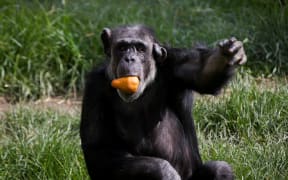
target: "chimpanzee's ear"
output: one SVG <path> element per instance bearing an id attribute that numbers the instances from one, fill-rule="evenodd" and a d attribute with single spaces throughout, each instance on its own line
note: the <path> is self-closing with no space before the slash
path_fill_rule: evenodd
<path id="1" fill-rule="evenodd" d="M 101 38 L 104 50 L 104 53 L 109 57 L 111 56 L 110 47 L 111 39 L 111 35 L 112 33 L 110 29 L 108 28 L 104 28 L 101 34 Z"/>
<path id="2" fill-rule="evenodd" d="M 167 52 L 165 48 L 161 47 L 159 44 L 155 43 L 153 45 L 153 55 L 156 61 L 157 62 L 161 63 L 165 61 L 163 60 L 165 60 L 167 56 Z"/>

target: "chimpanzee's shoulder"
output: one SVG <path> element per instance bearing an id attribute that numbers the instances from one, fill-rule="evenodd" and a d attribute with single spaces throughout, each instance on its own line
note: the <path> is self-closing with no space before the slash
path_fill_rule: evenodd
<path id="1" fill-rule="evenodd" d="M 106 70 L 107 68 L 107 64 L 105 63 L 98 65 L 91 70 L 91 71 L 87 73 L 85 80 L 85 94 L 91 94 L 89 93 L 96 94 L 101 94 L 106 91 L 107 91 L 111 88 L 110 86 L 110 82 L 107 76 Z"/>
<path id="2" fill-rule="evenodd" d="M 99 78 L 99 80 L 103 78 L 104 79 L 106 79 L 106 73 L 107 63 L 102 63 L 98 65 L 92 68 L 93 69 L 89 71 L 86 75 L 86 81 L 92 81 Z"/>

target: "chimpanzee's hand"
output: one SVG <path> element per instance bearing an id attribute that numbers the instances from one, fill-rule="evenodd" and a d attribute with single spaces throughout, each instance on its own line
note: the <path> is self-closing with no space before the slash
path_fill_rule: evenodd
<path id="1" fill-rule="evenodd" d="M 165 160 L 161 160 L 159 164 L 160 166 L 161 171 L 160 169 L 160 171 L 162 175 L 162 176 L 161 180 L 181 180 L 181 178 L 177 171 L 173 168 L 169 162 Z"/>
<path id="2" fill-rule="evenodd" d="M 232 66 L 235 65 L 240 65 L 244 64 L 247 60 L 247 57 L 244 50 L 243 44 L 240 40 L 239 42 L 235 37 L 231 37 L 233 38 L 223 40 L 218 44 L 220 51 L 224 56 L 228 57 L 228 64 Z"/>

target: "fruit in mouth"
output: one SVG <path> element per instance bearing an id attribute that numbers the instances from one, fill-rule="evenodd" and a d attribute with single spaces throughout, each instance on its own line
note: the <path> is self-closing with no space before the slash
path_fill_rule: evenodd
<path id="1" fill-rule="evenodd" d="M 131 94 L 137 92 L 138 87 L 140 82 L 138 77 L 136 76 L 125 76 L 127 77 L 123 77 L 116 79 L 112 80 L 111 85 L 112 87 L 120 90 L 121 91 L 126 92 L 124 93 L 129 93 Z"/>

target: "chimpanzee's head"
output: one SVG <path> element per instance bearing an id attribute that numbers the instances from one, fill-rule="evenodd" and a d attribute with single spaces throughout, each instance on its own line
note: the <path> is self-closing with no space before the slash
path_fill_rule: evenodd
<path id="1" fill-rule="evenodd" d="M 101 37 L 103 44 L 105 53 L 110 60 L 108 69 L 107 70 L 110 79 L 112 80 L 118 78 L 129 76 L 137 76 L 141 82 L 136 93 L 127 93 L 117 90 L 119 95 L 123 100 L 127 102 L 131 102 L 139 98 L 144 91 L 146 87 L 154 81 L 157 72 L 156 63 L 161 63 L 166 58 L 167 54 L 166 50 L 158 44 L 155 38 L 154 34 L 152 30 L 142 25 L 136 25 L 132 26 L 125 26 L 119 27 L 115 29 L 104 28 Z"/>

